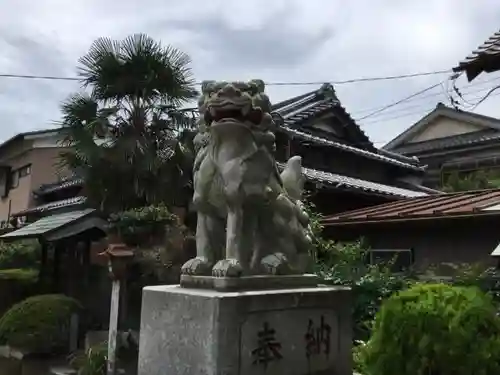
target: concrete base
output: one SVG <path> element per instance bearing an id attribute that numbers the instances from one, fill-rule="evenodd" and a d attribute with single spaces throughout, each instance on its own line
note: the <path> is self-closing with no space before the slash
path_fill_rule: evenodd
<path id="1" fill-rule="evenodd" d="M 180 285 L 185 288 L 204 289 L 210 289 L 225 292 L 232 291 L 259 290 L 282 289 L 309 287 L 315 287 L 319 284 L 320 279 L 317 275 L 311 274 L 306 274 L 302 275 L 281 275 L 277 276 L 269 275 L 244 276 L 240 277 L 224 277 L 200 276 L 182 275 L 180 281 Z"/>
<path id="2" fill-rule="evenodd" d="M 220 292 L 212 290 L 189 289 L 178 286 L 157 286 L 144 288 L 142 306 L 138 375 L 258 375 L 262 374 L 285 375 L 352 375 L 351 359 L 352 361 L 351 293 L 348 288 L 323 286 L 308 288 L 237 292 Z"/>

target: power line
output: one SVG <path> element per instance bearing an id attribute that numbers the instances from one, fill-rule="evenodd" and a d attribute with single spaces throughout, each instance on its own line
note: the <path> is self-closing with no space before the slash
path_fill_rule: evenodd
<path id="1" fill-rule="evenodd" d="M 325 83 L 329 83 L 337 85 L 361 82 L 367 82 L 391 80 L 410 78 L 450 73 L 450 70 L 439 70 L 441 71 L 436 71 L 417 73 L 387 76 L 364 77 L 338 81 L 321 81 L 299 82 L 267 82 L 266 86 L 296 86 L 317 85 L 321 85 Z M 0 73 L 0 78 L 26 79 L 47 80 L 70 81 L 81 81 L 81 79 L 77 77 L 69 77 L 59 76 L 41 75 L 13 74 Z M 201 82 L 196 82 L 195 85 L 201 85 Z"/>
<path id="2" fill-rule="evenodd" d="M 400 104 L 413 98 L 421 94 L 431 90 L 441 85 L 443 83 L 441 82 L 438 83 L 423 89 L 416 92 L 395 102 L 391 103 L 376 110 L 364 116 L 357 119 L 354 120 L 356 121 L 360 121 L 377 114 L 388 109 Z"/>
<path id="3" fill-rule="evenodd" d="M 500 80 L 500 77 L 496 77 L 488 80 L 481 81 L 466 85 L 460 87 L 460 89 L 465 89 L 460 92 L 467 94 L 479 93 L 490 89 L 489 87 L 471 90 L 468 89 L 475 86 L 483 86 L 492 82 Z M 410 100 L 406 101 L 407 102 L 412 103 L 423 100 L 429 98 L 438 96 L 443 95 L 442 91 L 438 92 L 432 93 L 425 95 L 421 95 Z M 352 115 L 361 115 L 362 113 L 371 112 L 379 109 L 381 107 L 372 107 L 368 108 L 355 111 L 349 113 Z M 383 114 L 398 112 L 402 109 L 415 108 L 422 107 L 424 104 L 419 104 L 415 106 L 407 106 L 402 108 L 398 108 L 394 111 L 390 111 Z M 448 97 L 445 98 L 448 99 Z"/>
<path id="4" fill-rule="evenodd" d="M 365 123 L 359 125 L 369 125 L 382 122 L 391 121 L 397 119 L 419 114 L 423 115 L 430 112 L 431 111 L 435 108 L 435 105 L 431 105 L 433 106 L 429 106 L 426 110 L 412 111 L 396 116 L 389 117 L 380 119 L 380 118 L 366 122 Z M 492 97 L 500 95 L 500 92 L 494 94 L 492 94 L 488 97 Z M 482 98 L 480 97 L 476 97 L 471 99 L 473 99 L 474 100 Z"/>
<path id="5" fill-rule="evenodd" d="M 408 102 L 409 105 L 402 105 L 392 109 L 394 110 L 385 111 L 382 113 L 372 116 L 380 119 L 381 117 L 384 118 L 388 115 L 391 116 L 397 113 L 404 112 L 411 109 L 420 109 L 426 111 L 429 107 L 429 102 L 423 103 L 410 104 L 426 99 L 443 95 L 443 92 L 434 93 L 420 96 L 409 101 Z M 478 94 L 490 90 L 490 87 L 484 87 L 482 88 L 478 88 L 471 90 L 462 90 L 462 94 L 468 97 L 469 95 L 474 94 Z M 374 110 L 373 106 L 372 108 L 358 111 L 351 112 L 351 116 L 355 117 L 361 113 Z M 476 86 L 483 85 L 495 81 L 500 80 L 500 77 L 475 84 Z M 437 100 L 432 102 L 432 106 L 435 107 Z M 372 123 L 371 117 L 368 122 L 363 123 Z M 472 100 L 477 99 L 475 96 Z M 444 98 L 448 100 L 448 97 Z"/>

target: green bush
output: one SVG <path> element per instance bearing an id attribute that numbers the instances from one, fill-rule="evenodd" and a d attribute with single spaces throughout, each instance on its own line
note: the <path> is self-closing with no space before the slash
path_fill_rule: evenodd
<path id="1" fill-rule="evenodd" d="M 77 312 L 82 308 L 78 301 L 63 295 L 51 294 L 53 295 L 41 295 L 27 298 L 11 307 L 0 319 L 0 345 L 8 345 L 27 352 L 45 354 L 55 352 L 66 347 L 68 343 L 69 333 L 69 326 L 71 315 Z"/>
<path id="2" fill-rule="evenodd" d="M 395 292 L 405 289 L 413 280 L 409 274 L 394 274 L 390 272 L 391 263 L 371 265 L 367 262 L 367 254 L 369 250 L 363 240 L 347 243 L 336 242 L 323 237 L 322 232 L 321 216 L 315 209 L 313 204 L 306 202 L 305 206 L 311 219 L 310 232 L 314 246 L 314 256 L 316 263 L 316 273 L 327 283 L 352 287 L 353 296 L 353 308 L 354 336 L 355 340 L 364 341 L 368 339 L 370 333 L 369 326 L 383 300 Z"/>
<path id="3" fill-rule="evenodd" d="M 86 352 L 79 354 L 74 355 L 71 357 L 70 364 L 77 372 L 78 375 L 106 375 L 107 357 L 107 343 L 101 343 L 89 348 Z"/>
<path id="4" fill-rule="evenodd" d="M 390 264 L 382 264 L 370 265 L 365 262 L 367 250 L 361 241 L 350 243 L 329 243 L 328 252 L 324 251 L 318 260 L 316 273 L 326 282 L 331 284 L 348 286 L 352 288 L 353 298 L 354 339 L 364 341 L 368 339 L 370 332 L 369 326 L 378 310 L 382 301 L 398 291 L 405 289 L 411 284 L 412 280 L 408 275 L 390 273 Z"/>
<path id="5" fill-rule="evenodd" d="M 0 280 L 7 280 L 24 284 L 33 284 L 37 282 L 38 278 L 38 270 L 32 269 L 0 269 Z"/>
<path id="6" fill-rule="evenodd" d="M 490 297 L 474 287 L 460 287 L 443 284 L 418 284 L 409 289 L 395 294 L 385 301 L 376 316 L 371 337 L 367 344 L 359 348 L 364 370 L 370 375 L 420 375 L 424 374 L 439 375 L 487 375 L 500 373 L 500 319 Z"/>
<path id="7" fill-rule="evenodd" d="M 0 242 L 0 269 L 25 268 L 36 268 L 39 262 L 40 256 L 40 246 L 36 240 L 25 240 L 24 241 L 8 242 Z"/>

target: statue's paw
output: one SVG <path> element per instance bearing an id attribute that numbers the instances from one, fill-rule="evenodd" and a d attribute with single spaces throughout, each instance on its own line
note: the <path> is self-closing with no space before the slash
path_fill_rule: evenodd
<path id="1" fill-rule="evenodd" d="M 294 273 L 287 258 L 283 253 L 275 253 L 265 256 L 261 261 L 261 265 L 263 269 L 266 274 L 275 275 L 288 275 Z"/>
<path id="2" fill-rule="evenodd" d="M 212 276 L 217 277 L 239 277 L 243 274 L 243 269 L 239 261 L 235 259 L 225 259 L 218 261 L 212 269 Z"/>
<path id="3" fill-rule="evenodd" d="M 206 276 L 210 275 L 212 264 L 206 257 L 196 257 L 187 261 L 181 268 L 181 274 L 184 275 L 202 276 Z"/>

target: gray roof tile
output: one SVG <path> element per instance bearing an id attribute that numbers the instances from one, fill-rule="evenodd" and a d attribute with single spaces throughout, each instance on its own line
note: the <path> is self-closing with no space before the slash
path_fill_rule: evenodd
<path id="1" fill-rule="evenodd" d="M 32 213 L 48 211 L 65 207 L 81 205 L 86 202 L 87 198 L 83 196 L 74 197 L 57 201 L 51 202 L 31 208 L 22 211 L 14 214 L 14 217 L 26 215 Z"/>
<path id="2" fill-rule="evenodd" d="M 337 142 L 314 136 L 304 132 L 290 128 L 284 127 L 283 130 L 288 133 L 304 140 L 308 140 L 322 145 L 334 147 L 341 150 L 353 153 L 364 156 L 370 159 L 377 160 L 398 166 L 405 168 L 412 169 L 416 171 L 425 171 L 426 167 L 418 164 L 413 164 L 406 162 L 377 153 L 372 152 L 338 142 Z"/>
<path id="3" fill-rule="evenodd" d="M 454 72 L 466 71 L 469 82 L 483 72 L 490 72 L 500 70 L 500 31 L 493 34 L 493 35 L 462 61 L 461 61 L 457 67 L 453 68 Z"/>
<path id="4" fill-rule="evenodd" d="M 429 140 L 425 141 L 408 143 L 396 148 L 399 153 L 409 154 L 437 150 L 442 150 L 456 147 L 465 146 L 500 140 L 500 133 L 498 130 L 490 129 L 463 134 Z"/>
<path id="5" fill-rule="evenodd" d="M 25 237 L 42 235 L 72 222 L 80 219 L 94 212 L 94 209 L 84 209 L 86 210 L 73 211 L 44 217 L 36 221 L 21 228 L 3 235 L 0 238 L 8 238 Z"/>
<path id="6" fill-rule="evenodd" d="M 365 192 L 378 194 L 386 196 L 392 196 L 400 198 L 428 196 L 428 193 L 410 190 L 379 183 L 328 172 L 309 168 L 303 168 L 304 175 L 309 181 L 326 184 L 334 188 L 339 188 L 347 187 L 361 190 Z M 284 163 L 278 163 L 278 168 L 283 169 L 284 167 Z"/>
<path id="7" fill-rule="evenodd" d="M 47 194 L 67 188 L 80 185 L 83 183 L 83 178 L 72 176 L 67 178 L 60 181 L 48 184 L 41 185 L 38 189 L 35 190 L 35 194 L 39 195 L 43 194 Z"/>

